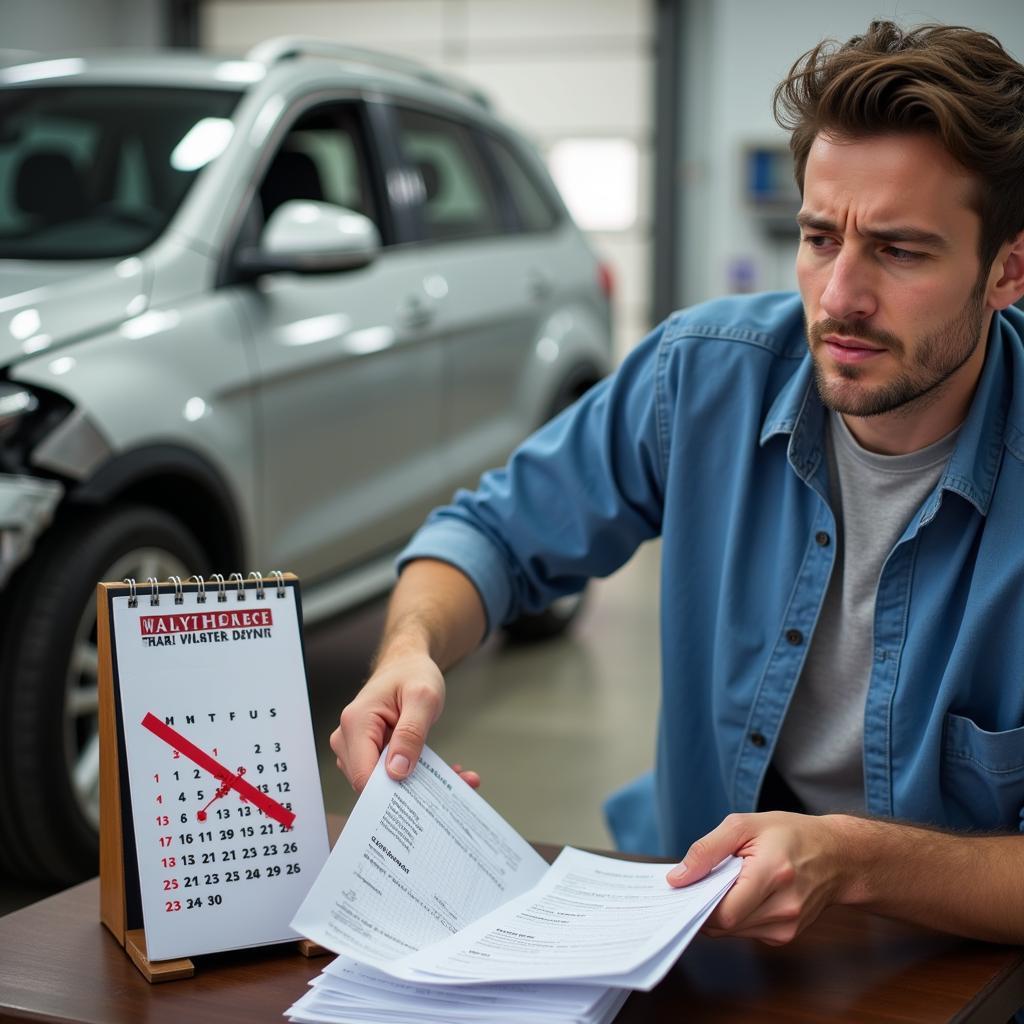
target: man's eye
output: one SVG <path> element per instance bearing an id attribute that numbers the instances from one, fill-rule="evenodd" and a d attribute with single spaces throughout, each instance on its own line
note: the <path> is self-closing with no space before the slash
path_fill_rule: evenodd
<path id="1" fill-rule="evenodd" d="M 888 246 L 884 251 L 897 262 L 906 263 L 911 263 L 921 259 L 923 254 L 893 246 Z"/>
<path id="2" fill-rule="evenodd" d="M 818 235 L 806 235 L 801 239 L 812 248 L 817 249 L 824 249 L 832 241 L 828 236 Z"/>

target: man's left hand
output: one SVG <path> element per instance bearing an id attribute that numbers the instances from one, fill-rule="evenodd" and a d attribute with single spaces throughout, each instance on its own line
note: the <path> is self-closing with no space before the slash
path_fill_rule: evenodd
<path id="1" fill-rule="evenodd" d="M 669 884 L 679 887 L 701 880 L 729 853 L 744 859 L 742 869 L 735 883 L 710 916 L 702 930 L 713 936 L 731 935 L 757 939 L 774 946 L 787 943 L 813 922 L 827 905 L 836 901 L 840 886 L 843 849 L 839 816 L 815 816 L 783 812 L 731 814 L 713 831 L 692 845 L 682 862 L 668 873 Z"/>

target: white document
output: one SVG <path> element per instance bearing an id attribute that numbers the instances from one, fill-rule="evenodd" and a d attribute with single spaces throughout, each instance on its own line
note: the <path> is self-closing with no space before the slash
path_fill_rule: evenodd
<path id="1" fill-rule="evenodd" d="M 671 864 L 642 864 L 565 849 L 550 868 L 513 829 L 428 748 L 404 783 L 391 781 L 384 772 L 385 751 L 327 863 L 291 924 L 297 931 L 342 954 L 311 983 L 310 990 L 287 1011 L 290 1021 L 314 1023 L 463 1024 L 484 1020 L 498 1024 L 609 1024 L 633 988 L 650 989 L 663 977 L 737 876 L 741 861 L 730 856 L 706 878 L 683 889 L 672 889 L 664 878 Z"/>
<path id="2" fill-rule="evenodd" d="M 742 861 L 729 856 L 707 877 L 685 888 L 671 888 L 664 877 L 672 865 L 625 861 L 566 848 L 551 867 L 434 753 L 426 747 L 413 773 L 399 784 L 384 773 L 385 751 L 327 863 L 292 922 L 294 929 L 340 954 L 406 981 L 448 986 L 518 982 L 566 983 L 649 989 L 662 978 L 738 875 Z"/>
<path id="3" fill-rule="evenodd" d="M 589 981 L 605 985 L 649 989 L 666 973 L 680 952 L 679 939 L 683 947 L 737 876 L 742 861 L 730 857 L 702 880 L 682 889 L 670 887 L 664 876 L 671 865 L 630 862 L 565 848 L 537 886 L 454 935 L 390 966 L 389 971 L 405 979 L 429 974 L 446 983 L 464 983 L 557 980 Z"/>
<path id="4" fill-rule="evenodd" d="M 311 990 L 287 1011 L 292 1021 L 341 1021 L 422 1022 L 435 1021 L 439 1024 L 476 1024 L 483 1019 L 494 1024 L 521 1024 L 534 1020 L 549 1024 L 561 1021 L 572 1021 L 576 1024 L 610 1021 L 627 997 L 629 992 L 597 986 L 549 984 L 459 987 L 402 981 L 345 957 L 337 957 L 311 985 Z"/>
<path id="5" fill-rule="evenodd" d="M 417 766 L 403 783 L 390 779 L 384 770 L 385 750 L 329 858 L 292 921 L 293 929 L 334 951 L 383 969 L 400 957 L 453 934 L 491 910 L 530 889 L 549 867 L 540 855 L 430 749 L 425 747 Z"/>

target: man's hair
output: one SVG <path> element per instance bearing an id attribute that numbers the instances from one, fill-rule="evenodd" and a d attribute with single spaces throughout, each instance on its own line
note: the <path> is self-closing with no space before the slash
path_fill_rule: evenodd
<path id="1" fill-rule="evenodd" d="M 817 134 L 854 139 L 890 133 L 923 133 L 935 136 L 955 160 L 975 176 L 978 186 L 973 205 L 981 220 L 980 255 L 983 271 L 987 271 L 1002 244 L 1024 229 L 1024 67 L 1010 56 L 993 36 L 960 26 L 928 25 L 905 31 L 891 21 L 873 21 L 864 35 L 856 36 L 843 45 L 827 39 L 800 57 L 774 92 L 774 114 L 779 125 L 790 132 L 796 179 L 802 193 L 808 152 Z"/>

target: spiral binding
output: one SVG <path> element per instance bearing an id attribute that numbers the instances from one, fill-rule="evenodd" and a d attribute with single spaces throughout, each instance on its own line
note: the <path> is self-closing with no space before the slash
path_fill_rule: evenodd
<path id="1" fill-rule="evenodd" d="M 236 601 L 245 602 L 247 593 L 251 588 L 257 601 L 266 599 L 266 580 L 273 580 L 277 598 L 286 597 L 287 585 L 282 571 L 274 570 L 262 575 L 255 570 L 248 573 L 248 580 L 239 572 L 232 572 L 226 580 L 222 573 L 210 573 L 210 581 L 217 586 L 217 602 L 222 603 L 227 601 L 229 588 L 234 587 Z M 205 604 L 207 600 L 207 582 L 202 575 L 196 574 L 188 577 L 187 583 L 196 583 L 197 603 Z M 149 588 L 149 602 L 151 606 L 160 606 L 160 581 L 155 577 L 147 577 L 145 581 Z M 165 581 L 174 586 L 173 601 L 177 606 L 184 602 L 184 585 L 180 576 L 172 575 Z M 122 582 L 129 587 L 128 604 L 130 608 L 138 608 L 139 586 L 135 578 L 125 577 Z M 254 584 L 250 589 L 248 582 Z"/>

